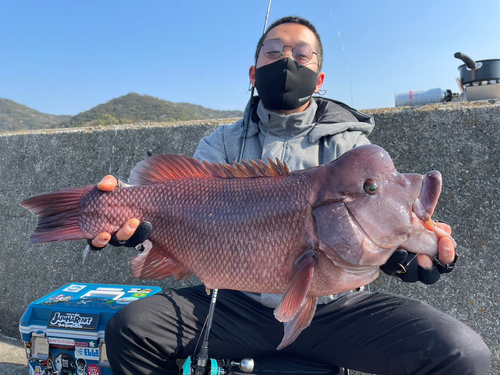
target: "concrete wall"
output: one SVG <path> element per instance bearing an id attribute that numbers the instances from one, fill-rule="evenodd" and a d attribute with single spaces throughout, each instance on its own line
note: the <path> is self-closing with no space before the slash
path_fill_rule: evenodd
<path id="1" fill-rule="evenodd" d="M 108 247 L 105 251 L 90 253 L 82 265 L 83 241 L 28 245 L 28 238 L 36 223 L 35 217 L 18 205 L 20 201 L 34 195 L 62 188 L 96 183 L 102 176 L 111 173 L 126 181 L 130 170 L 137 162 L 151 155 L 170 153 L 192 155 L 200 139 L 213 131 L 221 122 L 209 122 L 156 125 L 132 125 L 90 129 L 28 132 L 0 135 L 0 313 L 0 334 L 18 337 L 18 320 L 30 302 L 67 283 L 73 282 L 139 284 L 172 286 L 171 280 L 158 283 L 142 282 L 129 276 L 128 262 L 136 253 L 132 250 Z M 500 142 L 500 103 L 479 103 L 430 105 L 415 109 L 403 108 L 372 110 L 377 126 L 371 141 L 386 148 L 392 156 L 399 171 L 424 173 L 434 169 L 440 170 L 444 178 L 444 187 L 441 199 L 434 217 L 445 221 L 453 226 L 461 257 L 456 271 L 444 277 L 436 285 L 406 284 L 384 275 L 372 284 L 372 290 L 383 290 L 419 298 L 467 323 L 482 335 L 494 354 L 494 373 L 500 373 L 499 310 L 500 295 L 498 285 L 500 265 L 497 257 L 500 221 L 499 217 L 500 155 L 497 146 Z M 175 287 L 196 282 L 191 279 Z"/>

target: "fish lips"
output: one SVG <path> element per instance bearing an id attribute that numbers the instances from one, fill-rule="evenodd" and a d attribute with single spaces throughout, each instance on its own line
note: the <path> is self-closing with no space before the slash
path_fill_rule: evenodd
<path id="1" fill-rule="evenodd" d="M 428 220 L 433 214 L 440 196 L 442 187 L 442 174 L 438 171 L 432 171 L 423 176 L 421 193 L 414 202 L 412 206 L 412 210 L 418 218 L 424 221 Z"/>

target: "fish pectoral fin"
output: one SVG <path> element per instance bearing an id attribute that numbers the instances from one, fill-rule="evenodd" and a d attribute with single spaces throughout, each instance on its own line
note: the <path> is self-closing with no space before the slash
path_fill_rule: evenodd
<path id="1" fill-rule="evenodd" d="M 314 250 L 308 250 L 295 262 L 294 271 L 294 275 L 292 281 L 288 287 L 280 303 L 274 312 L 276 319 L 281 322 L 287 322 L 292 320 L 297 314 L 302 305 L 305 303 L 307 294 L 313 278 L 314 273 L 314 269 L 318 261 L 318 256 Z"/>
<path id="2" fill-rule="evenodd" d="M 290 321 L 284 323 L 284 335 L 282 340 L 276 350 L 280 350 L 293 343 L 303 330 L 309 326 L 314 316 L 316 310 L 317 304 L 317 298 L 313 297 L 306 297 L 305 301 L 301 306 L 295 317 Z"/>
<path id="3" fill-rule="evenodd" d="M 130 272 L 135 277 L 143 279 L 151 279 L 162 280 L 174 276 L 176 281 L 178 280 L 187 279 L 192 273 L 175 263 L 172 259 L 164 255 L 160 252 L 154 249 L 151 243 L 150 243 L 141 254 L 132 259 L 130 263 Z"/>

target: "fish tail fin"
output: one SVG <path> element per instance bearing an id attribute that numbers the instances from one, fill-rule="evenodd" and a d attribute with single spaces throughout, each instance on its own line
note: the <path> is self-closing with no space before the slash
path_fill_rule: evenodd
<path id="1" fill-rule="evenodd" d="M 40 243 L 67 240 L 77 240 L 86 238 L 84 234 L 80 229 L 78 223 L 78 217 L 81 197 L 87 187 L 77 187 L 44 194 L 32 197 L 20 203 L 20 205 L 36 215 L 38 219 L 38 224 L 30 238 L 29 243 Z"/>

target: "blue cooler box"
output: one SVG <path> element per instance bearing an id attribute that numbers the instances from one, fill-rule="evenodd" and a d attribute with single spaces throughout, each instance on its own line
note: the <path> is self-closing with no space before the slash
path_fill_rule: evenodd
<path id="1" fill-rule="evenodd" d="M 30 374 L 46 374 L 89 375 L 112 374 L 106 355 L 105 336 L 105 327 L 110 318 L 125 305 L 135 300 L 149 296 L 161 291 L 160 287 L 75 283 L 71 283 L 49 294 L 30 304 L 20 320 L 19 329 L 25 346 Z"/>

